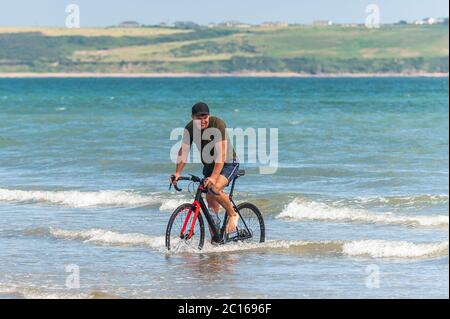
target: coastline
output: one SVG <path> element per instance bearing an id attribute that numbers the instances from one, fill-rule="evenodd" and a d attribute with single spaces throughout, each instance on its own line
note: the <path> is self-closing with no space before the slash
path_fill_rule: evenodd
<path id="1" fill-rule="evenodd" d="M 436 78 L 449 77 L 449 73 L 335 73 L 311 74 L 284 72 L 253 72 L 231 73 L 35 73 L 25 72 L 23 73 L 15 72 L 13 73 L 0 73 L 0 78 L 173 78 L 196 77 L 200 78 L 207 77 L 213 78 L 228 77 L 253 77 L 292 78 L 367 78 L 390 77 L 432 77 Z"/>

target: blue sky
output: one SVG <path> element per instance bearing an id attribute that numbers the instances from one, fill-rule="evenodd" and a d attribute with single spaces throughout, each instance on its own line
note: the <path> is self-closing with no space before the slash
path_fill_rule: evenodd
<path id="1" fill-rule="evenodd" d="M 336 22 L 364 23 L 366 16 L 365 9 L 368 4 L 378 4 L 381 12 L 381 23 L 395 22 L 402 19 L 410 21 L 430 16 L 435 17 L 447 17 L 449 13 L 449 6 L 447 0 L 344 0 L 338 1 L 334 0 L 225 0 L 221 1 L 211 0 L 101 0 L 70 0 L 66 1 L 56 0 L 0 0 L 0 26 L 63 26 L 66 17 L 65 6 L 72 3 L 79 5 L 81 13 L 81 26 L 85 27 L 114 25 L 125 20 L 133 20 L 146 24 L 155 24 L 163 21 L 170 22 L 181 20 L 189 20 L 204 24 L 229 20 L 238 20 L 250 23 L 258 23 L 266 21 L 286 21 L 292 23 L 310 23 L 314 20 L 332 20 Z"/>

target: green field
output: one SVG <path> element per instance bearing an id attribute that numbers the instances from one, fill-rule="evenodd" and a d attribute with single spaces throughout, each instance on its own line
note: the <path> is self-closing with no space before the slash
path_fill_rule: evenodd
<path id="1" fill-rule="evenodd" d="M 283 28 L 269 28 L 257 27 L 245 29 L 225 28 L 202 28 L 190 30 L 167 28 L 147 28 L 125 29 L 116 28 L 94 29 L 28 28 L 0 28 L 0 72 L 59 72 L 138 73 L 226 73 L 259 72 L 292 72 L 309 74 L 330 73 L 448 73 L 449 33 L 448 25 L 421 26 L 405 25 L 385 25 L 378 29 L 368 29 L 364 27 L 348 27 L 338 26 L 328 27 L 294 26 Z"/>

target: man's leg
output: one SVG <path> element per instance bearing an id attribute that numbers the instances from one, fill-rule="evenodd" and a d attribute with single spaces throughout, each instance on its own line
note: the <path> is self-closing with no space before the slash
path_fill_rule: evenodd
<path id="1" fill-rule="evenodd" d="M 226 185 L 228 185 L 228 180 L 222 174 L 218 178 L 216 183 L 212 190 L 219 195 L 216 195 L 210 192 L 211 193 L 207 193 L 226 210 L 228 217 L 228 221 L 226 231 L 228 233 L 235 231 L 238 222 L 239 216 L 235 211 L 233 206 L 228 196 L 223 191 Z"/>
<path id="2" fill-rule="evenodd" d="M 206 196 L 206 200 L 208 204 L 208 208 L 212 210 L 216 213 L 219 213 L 220 207 L 220 205 L 212 194 L 207 193 Z"/>
<path id="3" fill-rule="evenodd" d="M 213 211 L 217 214 L 219 213 L 220 209 L 220 205 L 217 201 L 214 196 L 208 193 L 207 195 L 206 193 L 206 200 L 208 204 L 208 209 Z M 212 237 L 213 237 L 213 233 L 210 227 L 209 229 L 211 236 Z"/>

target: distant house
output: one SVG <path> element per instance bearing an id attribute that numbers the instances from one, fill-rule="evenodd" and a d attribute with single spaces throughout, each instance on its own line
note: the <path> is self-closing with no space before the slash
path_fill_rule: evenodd
<path id="1" fill-rule="evenodd" d="M 286 22 L 264 22 L 259 26 L 264 27 L 287 27 L 290 25 Z"/>
<path id="2" fill-rule="evenodd" d="M 345 24 L 340 24 L 339 26 L 347 28 L 357 28 L 361 26 L 360 24 L 354 23 L 343 23 Z"/>
<path id="3" fill-rule="evenodd" d="M 120 22 L 119 27 L 126 28 L 137 28 L 142 26 L 137 22 L 135 21 L 125 21 L 121 23 Z"/>
<path id="4" fill-rule="evenodd" d="M 333 22 L 329 20 L 317 20 L 313 22 L 313 25 L 316 26 L 329 26 L 333 25 Z"/>
<path id="5" fill-rule="evenodd" d="M 418 20 L 414 21 L 414 24 L 419 25 L 433 25 L 443 23 L 445 19 L 438 19 L 431 17 L 426 18 L 421 20 Z"/>
<path id="6" fill-rule="evenodd" d="M 234 20 L 229 20 L 231 21 L 225 21 L 217 25 L 217 26 L 222 27 L 239 28 L 247 28 L 251 27 L 251 25 Z"/>

